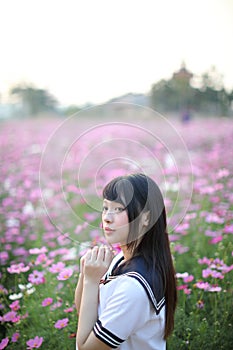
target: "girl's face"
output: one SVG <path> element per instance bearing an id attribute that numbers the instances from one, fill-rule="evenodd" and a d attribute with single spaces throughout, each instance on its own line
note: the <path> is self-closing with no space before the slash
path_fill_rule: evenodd
<path id="1" fill-rule="evenodd" d="M 126 245 L 129 232 L 129 223 L 127 211 L 122 204 L 104 199 L 103 203 L 102 220 L 103 229 L 106 239 L 109 244 L 113 244 L 118 243 L 121 245 Z"/>

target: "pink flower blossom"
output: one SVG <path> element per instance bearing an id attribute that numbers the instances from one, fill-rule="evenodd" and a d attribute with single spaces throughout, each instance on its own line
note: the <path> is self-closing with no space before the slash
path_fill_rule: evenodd
<path id="1" fill-rule="evenodd" d="M 208 268 L 203 270 L 202 271 L 202 276 L 203 278 L 207 278 L 212 276 L 212 270 Z"/>
<path id="2" fill-rule="evenodd" d="M 34 255 L 45 253 L 48 251 L 46 247 L 41 247 L 43 248 L 35 248 L 29 249 L 29 253 L 33 255 L 36 254 Z"/>
<path id="3" fill-rule="evenodd" d="M 16 311 L 20 309 L 19 300 L 17 300 L 15 301 L 9 305 L 11 309 L 11 310 Z"/>
<path id="4" fill-rule="evenodd" d="M 0 350 L 1 350 L 5 349 L 8 344 L 9 340 L 9 338 L 7 337 L 5 338 L 3 338 L 0 344 Z"/>
<path id="5" fill-rule="evenodd" d="M 39 254 L 35 261 L 35 265 L 37 265 L 42 264 L 47 262 L 48 258 L 46 255 L 47 254 L 41 253 L 43 254 Z"/>
<path id="6" fill-rule="evenodd" d="M 223 238 L 220 234 L 220 236 L 215 237 L 210 240 L 209 243 L 212 244 L 216 244 L 220 242 L 220 240 L 221 242 Z"/>
<path id="7" fill-rule="evenodd" d="M 72 270 L 67 268 L 67 269 L 62 270 L 57 277 L 58 280 L 66 280 L 72 276 L 73 272 Z"/>
<path id="8" fill-rule="evenodd" d="M 20 336 L 20 333 L 17 333 L 17 332 L 13 334 L 11 340 L 13 342 L 17 342 Z"/>
<path id="9" fill-rule="evenodd" d="M 52 304 L 53 303 L 53 299 L 49 297 L 47 298 L 46 298 L 42 301 L 41 305 L 44 307 Z"/>
<path id="10" fill-rule="evenodd" d="M 208 223 L 215 223 L 220 224 L 224 223 L 224 218 L 219 217 L 217 214 L 213 213 L 209 213 L 206 217 L 205 221 Z"/>
<path id="11" fill-rule="evenodd" d="M 17 314 L 15 311 L 10 311 L 5 314 L 6 315 L 0 316 L 0 321 L 5 322 L 11 322 L 16 318 Z"/>
<path id="12" fill-rule="evenodd" d="M 99 217 L 99 213 L 93 212 L 95 213 L 84 213 L 84 215 L 83 215 L 85 219 L 91 222 L 95 220 Z"/>
<path id="13" fill-rule="evenodd" d="M 185 284 L 183 285 L 177 286 L 177 290 L 184 290 L 189 286 Z"/>
<path id="14" fill-rule="evenodd" d="M 26 343 L 28 346 L 27 350 L 28 349 L 30 350 L 34 348 L 38 348 L 42 345 L 43 339 L 43 337 L 39 337 L 37 336 L 33 339 L 31 339 L 26 342 Z"/>
<path id="15" fill-rule="evenodd" d="M 228 224 L 230 225 L 226 225 L 223 230 L 224 233 L 233 233 L 233 224 Z"/>
<path id="16" fill-rule="evenodd" d="M 28 281 L 32 283 L 32 284 L 36 284 L 37 285 L 45 283 L 44 272 L 39 272 L 41 271 L 34 270 L 33 273 L 28 276 Z"/>
<path id="17" fill-rule="evenodd" d="M 191 289 L 189 288 L 185 288 L 184 290 L 184 294 L 189 295 L 191 294 Z"/>
<path id="18" fill-rule="evenodd" d="M 210 263 L 210 259 L 209 259 L 206 257 L 202 258 L 204 259 L 198 259 L 198 263 L 201 264 L 205 264 L 209 265 Z"/>
<path id="19" fill-rule="evenodd" d="M 26 272 L 31 268 L 28 266 L 24 266 L 24 264 L 22 263 L 18 263 L 20 264 L 13 264 L 9 267 L 7 269 L 8 272 L 12 274 L 17 273 L 15 274 L 20 274 L 22 272 Z"/>
<path id="20" fill-rule="evenodd" d="M 58 329 L 61 329 L 67 326 L 69 321 L 69 320 L 68 318 L 64 318 L 64 319 L 59 320 L 55 323 L 54 327 Z"/>
<path id="21" fill-rule="evenodd" d="M 189 251 L 189 247 L 183 246 L 182 244 L 178 244 L 174 246 L 174 251 L 179 252 L 177 253 L 182 254 L 188 251 Z"/>
<path id="22" fill-rule="evenodd" d="M 210 284 L 208 282 L 204 282 L 200 281 L 202 282 L 197 282 L 195 285 L 196 287 L 200 289 L 207 290 L 210 288 Z"/>
<path id="23" fill-rule="evenodd" d="M 50 272 L 53 273 L 58 273 L 62 271 L 65 267 L 65 264 L 63 262 L 59 262 L 55 264 L 52 264 L 52 265 L 49 269 Z"/>
<path id="24" fill-rule="evenodd" d="M 51 312 L 52 311 L 62 306 L 62 300 L 59 300 L 59 301 L 53 304 L 50 308 Z"/>
<path id="25" fill-rule="evenodd" d="M 1 252 L 0 253 L 0 261 L 2 265 L 6 265 L 5 264 L 9 258 L 9 255 L 7 251 L 3 251 Z"/>
<path id="26" fill-rule="evenodd" d="M 193 281 L 194 277 L 193 275 L 189 275 L 189 276 L 183 278 L 184 283 L 187 283 Z"/>
<path id="27" fill-rule="evenodd" d="M 207 290 L 210 292 L 219 292 L 223 289 L 217 285 L 212 285 L 214 286 L 209 286 L 211 287 Z"/>
<path id="28" fill-rule="evenodd" d="M 16 317 L 12 319 L 12 323 L 16 323 L 20 321 L 21 317 L 20 315 L 16 315 Z"/>
<path id="29" fill-rule="evenodd" d="M 66 313 L 73 312 L 74 308 L 73 310 L 73 307 L 68 307 L 70 308 L 64 309 L 65 314 Z"/>

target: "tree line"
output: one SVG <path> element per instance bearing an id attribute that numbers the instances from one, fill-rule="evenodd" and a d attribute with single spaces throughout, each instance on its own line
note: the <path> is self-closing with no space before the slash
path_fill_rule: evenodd
<path id="1" fill-rule="evenodd" d="M 233 90 L 229 92 L 226 89 L 223 84 L 222 77 L 213 66 L 209 71 L 205 72 L 199 77 L 195 76 L 186 69 L 184 64 L 179 71 L 173 74 L 171 78 L 167 80 L 163 79 L 153 85 L 150 92 L 150 99 L 152 107 L 157 110 L 166 111 L 171 111 L 183 113 L 190 113 L 194 111 L 206 114 L 223 115 L 228 115 L 232 114 Z"/>
<path id="2" fill-rule="evenodd" d="M 213 66 L 210 70 L 198 77 L 189 72 L 183 64 L 178 72 L 175 72 L 171 78 L 167 80 L 163 79 L 153 84 L 149 93 L 149 106 L 161 112 L 176 112 L 189 114 L 195 111 L 203 114 L 220 115 L 232 115 L 233 95 L 233 90 L 227 91 L 223 84 L 222 77 Z M 35 115 L 45 112 L 58 112 L 59 103 L 46 89 L 39 89 L 32 85 L 25 85 L 19 84 L 11 89 L 10 93 L 11 97 L 16 96 L 21 109 L 21 113 L 28 116 Z M 62 109 L 62 114 L 67 115 L 73 114 L 81 109 L 79 106 L 72 105 Z"/>

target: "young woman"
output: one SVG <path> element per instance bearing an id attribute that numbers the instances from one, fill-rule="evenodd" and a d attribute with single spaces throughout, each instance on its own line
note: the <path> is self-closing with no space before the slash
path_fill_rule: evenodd
<path id="1" fill-rule="evenodd" d="M 174 322 L 174 315 L 177 299 L 175 274 L 168 239 L 165 208 L 161 192 L 155 182 L 145 174 L 134 174 L 115 178 L 103 189 L 103 202 L 102 223 L 104 233 L 109 246 L 119 242 L 122 252 L 114 258 L 108 246 L 95 247 L 87 252 L 81 259 L 81 271 L 75 294 L 75 302 L 79 317 L 77 335 L 77 350 L 104 350 L 117 348 L 123 350 L 164 350 L 166 346 L 166 340 L 173 330 Z"/>

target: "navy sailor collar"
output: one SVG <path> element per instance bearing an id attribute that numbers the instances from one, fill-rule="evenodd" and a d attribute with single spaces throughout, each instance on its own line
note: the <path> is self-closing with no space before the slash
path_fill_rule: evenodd
<path id="1" fill-rule="evenodd" d="M 149 299 L 151 303 L 154 308 L 157 316 L 165 304 L 165 298 L 163 292 L 163 283 L 161 277 L 159 273 L 153 271 L 151 266 L 148 265 L 142 256 L 137 256 L 133 258 L 126 264 L 119 264 L 123 261 L 124 257 L 122 255 L 117 261 L 113 267 L 110 273 L 103 282 L 105 284 L 118 277 L 122 275 L 125 275 L 129 277 L 137 280 L 142 286 L 146 292 Z"/>

